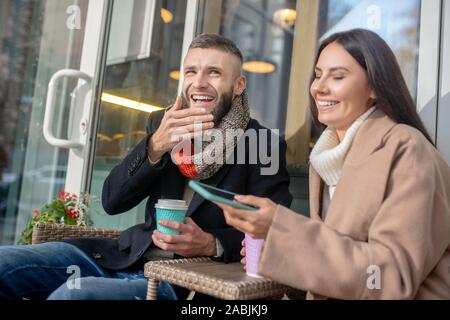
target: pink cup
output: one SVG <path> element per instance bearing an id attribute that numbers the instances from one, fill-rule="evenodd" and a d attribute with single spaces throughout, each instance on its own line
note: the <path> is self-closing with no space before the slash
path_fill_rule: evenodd
<path id="1" fill-rule="evenodd" d="M 246 233 L 245 235 L 246 257 L 246 271 L 247 275 L 253 277 L 262 278 L 262 276 L 258 275 L 258 268 L 260 257 L 261 251 L 264 243 L 264 239 L 254 239 Z"/>

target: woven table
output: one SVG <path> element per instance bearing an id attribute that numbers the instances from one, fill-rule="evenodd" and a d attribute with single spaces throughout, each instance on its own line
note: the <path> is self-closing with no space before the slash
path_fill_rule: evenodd
<path id="1" fill-rule="evenodd" d="M 291 288 L 277 283 L 269 279 L 263 278 L 256 278 L 247 276 L 240 263 L 231 263 L 227 264 L 220 262 L 213 261 L 209 258 L 193 258 L 189 259 L 184 259 L 153 261 L 146 263 L 145 268 L 145 276 L 149 279 L 148 284 L 147 300 L 156 300 L 158 285 L 161 280 L 193 291 L 209 295 L 220 299 L 229 300 L 242 300 L 259 299 L 273 297 L 282 297 L 284 293 L 292 290 Z"/>

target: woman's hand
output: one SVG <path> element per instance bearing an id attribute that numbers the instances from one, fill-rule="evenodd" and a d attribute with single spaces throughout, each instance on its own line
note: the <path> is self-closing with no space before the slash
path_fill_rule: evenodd
<path id="1" fill-rule="evenodd" d="M 250 196 L 235 196 L 235 199 L 240 203 L 253 206 L 259 209 L 255 211 L 250 211 L 238 209 L 232 207 L 221 203 L 213 202 L 222 209 L 227 223 L 242 232 L 246 233 L 256 239 L 265 239 L 273 219 L 277 205 L 268 198 L 262 198 L 249 195 Z"/>

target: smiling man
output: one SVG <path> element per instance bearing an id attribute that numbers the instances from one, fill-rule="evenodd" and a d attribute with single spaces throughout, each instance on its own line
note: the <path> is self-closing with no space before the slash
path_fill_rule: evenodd
<path id="1" fill-rule="evenodd" d="M 103 207 L 108 214 L 113 215 L 126 212 L 147 198 L 145 222 L 134 226 L 122 232 L 119 240 L 103 239 L 71 239 L 64 242 L 47 243 L 33 246 L 13 247 L 2 250 L 6 259 L 0 260 L 0 298 L 17 298 L 23 296 L 39 298 L 66 299 L 146 299 L 147 281 L 143 274 L 144 263 L 152 259 L 208 256 L 224 262 L 239 261 L 243 234 L 226 223 L 222 210 L 187 187 L 189 177 L 238 194 L 250 194 L 269 198 L 274 202 L 288 207 L 293 199 L 288 189 L 289 183 L 285 157 L 286 145 L 284 140 L 273 134 L 250 117 L 245 78 L 242 74 L 242 54 L 232 41 L 217 35 L 204 34 L 194 39 L 184 61 L 183 97 L 178 97 L 174 105 L 163 111 L 151 113 L 147 125 L 147 136 L 111 171 L 104 184 L 102 198 Z M 187 216 L 184 223 L 160 222 L 163 226 L 180 231 L 180 235 L 169 235 L 156 231 L 155 203 L 160 199 L 172 199 L 185 200 L 188 205 Z M 206 130 L 216 130 L 224 134 L 224 139 L 214 139 L 205 144 L 198 154 L 182 155 L 187 162 L 173 163 L 171 153 L 180 142 L 189 144 Z M 224 161 L 238 156 L 234 151 L 243 146 L 246 161 L 230 164 L 226 161 L 205 162 L 196 160 L 210 151 L 212 146 L 232 149 L 223 153 Z M 258 147 L 266 144 L 264 150 L 272 150 L 270 143 L 279 144 L 278 154 L 271 154 L 271 160 L 279 162 L 279 169 L 272 175 L 260 174 L 267 163 L 261 161 Z M 68 266 L 79 266 L 81 277 L 78 288 L 70 289 L 66 284 Z M 180 298 L 183 291 L 174 288 L 166 283 L 161 283 L 158 294 L 160 298 Z M 242 133 L 255 132 L 258 141 L 249 142 L 243 134 L 239 134 L 240 139 L 229 138 L 225 133 L 238 131 Z M 21 266 L 30 264 L 37 265 L 45 264 L 45 268 L 39 268 L 39 272 L 29 271 L 34 280 L 29 282 L 30 274 Z M 8 277 L 1 278 L 2 267 L 8 270 Z M 254 164 L 249 158 L 257 158 Z"/>
<path id="2" fill-rule="evenodd" d="M 193 43 L 184 61 L 184 72 L 183 97 L 189 101 L 189 105 L 195 108 L 203 108 L 214 116 L 214 123 L 217 125 L 220 121 L 229 111 L 232 105 L 234 98 L 242 94 L 246 85 L 246 79 L 241 75 L 242 61 L 242 56 L 239 51 L 230 46 L 229 52 L 211 48 L 202 48 L 202 46 L 207 46 L 207 43 L 200 40 Z"/>

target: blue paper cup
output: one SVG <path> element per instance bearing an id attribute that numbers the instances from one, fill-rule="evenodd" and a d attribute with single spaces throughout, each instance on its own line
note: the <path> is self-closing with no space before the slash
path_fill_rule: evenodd
<path id="1" fill-rule="evenodd" d="M 159 199 L 157 204 L 155 206 L 156 210 L 157 230 L 163 233 L 173 235 L 178 235 L 181 233 L 177 230 L 171 229 L 160 225 L 159 222 L 160 220 L 175 221 L 182 223 L 184 222 L 188 207 L 185 201 L 181 200 L 163 199 Z"/>

